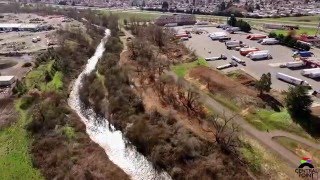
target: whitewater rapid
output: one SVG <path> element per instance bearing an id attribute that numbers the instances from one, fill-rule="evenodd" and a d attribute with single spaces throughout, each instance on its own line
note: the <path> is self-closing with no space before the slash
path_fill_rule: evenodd
<path id="1" fill-rule="evenodd" d="M 80 100 L 79 90 L 82 84 L 83 78 L 94 70 L 98 61 L 102 56 L 105 50 L 104 46 L 107 41 L 110 35 L 110 31 L 108 28 L 105 32 L 105 37 L 101 41 L 101 42 L 96 49 L 95 54 L 89 59 L 85 68 L 75 81 L 68 101 L 69 105 L 78 115 L 86 126 L 86 131 L 92 140 L 101 146 L 105 151 L 111 161 L 118 166 L 127 174 L 134 180 L 142 180 L 157 179 L 161 180 L 172 178 L 165 172 L 159 173 L 154 169 L 152 165 L 142 154 L 138 153 L 135 147 L 125 145 L 129 143 L 128 142 L 123 135 L 121 131 L 116 130 L 113 126 L 109 124 L 108 120 L 104 118 L 98 117 L 91 108 L 83 108 L 82 102 Z M 102 122 L 104 123 L 97 123 Z"/>

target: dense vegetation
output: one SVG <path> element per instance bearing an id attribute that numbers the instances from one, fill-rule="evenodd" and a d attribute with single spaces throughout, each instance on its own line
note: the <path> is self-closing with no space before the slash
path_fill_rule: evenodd
<path id="1" fill-rule="evenodd" d="M 228 25 L 235 27 L 239 27 L 241 31 L 248 32 L 252 31 L 251 30 L 251 28 L 250 24 L 243 20 L 242 19 L 238 20 L 236 18 L 234 15 L 231 15 L 231 16 L 228 21 L 227 20 Z"/>
<path id="2" fill-rule="evenodd" d="M 304 50 L 309 51 L 311 47 L 310 46 L 297 41 L 297 40 L 293 35 L 289 34 L 285 36 L 282 34 L 278 34 L 271 32 L 269 35 L 270 38 L 276 38 L 282 45 L 287 46 L 291 48 L 294 48 L 300 50 Z"/>
<path id="3" fill-rule="evenodd" d="M 18 82 L 13 91 L 20 98 L 17 102 L 17 109 L 21 116 L 17 123 L 1 132 L 0 136 L 0 140 L 7 139 L 8 143 L 3 147 L 8 149 L 8 153 L 2 154 L 0 159 L 1 165 L 5 165 L 9 168 L 4 167 L 1 169 L 9 169 L 5 174 L 0 173 L 0 179 L 15 179 L 23 177 L 26 173 L 26 179 L 37 179 L 42 178 L 39 172 L 32 169 L 32 166 L 38 168 L 45 179 L 100 179 L 104 178 L 111 179 L 128 179 L 127 175 L 110 161 L 104 151 L 97 145 L 92 142 L 86 133 L 85 127 L 82 123 L 79 118 L 69 107 L 67 103 L 70 82 L 79 74 L 88 60 L 93 54 L 100 40 L 104 35 L 104 30 L 97 26 L 84 22 L 85 27 L 61 29 L 56 32 L 56 38 L 58 38 L 59 47 L 38 55 L 34 64 L 34 69 L 26 75 L 26 78 Z M 82 13 L 76 13 L 77 19 L 83 19 L 80 17 L 93 18 L 92 22 L 101 23 L 101 18 L 90 11 L 85 11 Z M 116 17 L 111 16 L 109 17 L 103 16 L 104 26 L 113 26 L 109 23 Z M 67 14 L 71 11 L 65 10 L 61 10 L 61 14 Z M 33 139 L 31 145 L 29 137 Z M 19 9 L 18 10 L 25 11 L 25 9 Z M 18 162 L 16 158 L 21 159 Z M 38 13 L 44 12 L 39 10 Z"/>
<path id="4" fill-rule="evenodd" d="M 140 25 L 135 22 L 130 22 L 131 26 L 129 28 L 135 36 L 128 44 L 130 55 L 130 63 L 120 66 L 119 64 L 122 45 L 119 38 L 115 35 L 120 30 L 116 28 L 112 29 L 112 36 L 106 44 L 106 52 L 98 64 L 97 72 L 94 72 L 86 78 L 84 85 L 81 91 L 85 103 L 92 106 L 98 114 L 107 117 L 110 122 L 118 129 L 122 130 L 133 145 L 144 155 L 151 161 L 158 170 L 165 170 L 175 179 L 208 179 L 232 177 L 240 179 L 248 177 L 245 167 L 237 158 L 237 153 L 227 141 L 229 137 L 226 132 L 224 127 L 219 128 L 222 132 L 217 134 L 215 139 L 207 140 L 201 138 L 188 129 L 177 120 L 174 114 L 168 114 L 160 113 L 157 109 L 151 110 L 146 110 L 142 98 L 139 94 L 139 88 L 137 84 L 144 88 L 151 87 L 159 98 L 160 102 L 180 112 L 200 121 L 216 121 L 215 117 L 207 117 L 205 110 L 198 100 L 199 96 L 195 91 L 178 86 L 172 78 L 165 75 L 164 70 L 169 68 L 169 66 L 178 62 L 184 61 L 188 62 L 194 60 L 194 56 L 185 57 L 189 52 L 183 45 L 179 45 L 176 41 L 173 41 L 172 35 L 158 27 L 151 25 Z"/>

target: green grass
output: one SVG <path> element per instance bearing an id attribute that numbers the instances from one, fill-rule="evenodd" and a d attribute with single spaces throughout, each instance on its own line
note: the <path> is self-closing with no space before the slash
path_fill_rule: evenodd
<path id="1" fill-rule="evenodd" d="M 36 88 L 42 91 L 54 91 L 61 90 L 63 87 L 63 74 L 60 72 L 55 70 L 54 65 L 55 61 L 51 61 L 49 62 L 41 65 L 27 74 L 25 81 L 26 82 L 26 86 L 28 90 Z M 52 81 L 47 82 L 46 77 L 50 77 Z"/>
<path id="2" fill-rule="evenodd" d="M 240 148 L 240 152 L 246 161 L 250 163 L 248 164 L 251 171 L 255 173 L 260 173 L 262 170 L 261 164 L 263 160 L 263 153 L 249 143 L 248 142 L 244 142 L 242 147 Z"/>
<path id="3" fill-rule="evenodd" d="M 184 77 L 191 69 L 196 67 L 199 66 L 208 66 L 207 60 L 206 62 L 205 59 L 201 58 L 199 58 L 199 59 L 193 62 L 180 64 L 178 65 L 172 66 L 172 70 L 180 77 Z"/>
<path id="4" fill-rule="evenodd" d="M 300 17 L 285 17 L 279 18 L 263 19 L 264 20 L 272 20 L 282 22 L 290 21 L 295 22 L 313 23 L 318 24 L 320 19 L 320 16 L 302 16 Z"/>
<path id="5" fill-rule="evenodd" d="M 280 112 L 276 112 L 271 110 L 262 109 L 258 109 L 255 113 L 250 113 L 244 117 L 246 120 L 253 125 L 258 129 L 263 131 L 270 130 L 282 130 L 296 134 L 305 137 L 307 137 L 306 133 L 302 127 L 293 122 L 287 110 L 283 108 Z"/>
<path id="6" fill-rule="evenodd" d="M 239 112 L 240 110 L 240 109 L 233 100 L 227 98 L 219 94 L 213 94 L 209 92 L 208 95 L 215 100 L 227 108 L 235 112 Z"/>
<path id="7" fill-rule="evenodd" d="M 74 139 L 76 136 L 76 134 L 74 128 L 68 125 L 65 125 L 62 129 L 63 134 L 70 140 Z"/>
<path id="8" fill-rule="evenodd" d="M 20 116 L 16 123 L 7 128 L 3 129 L 0 133 L 0 180 L 23 179 L 32 179 L 34 180 L 39 179 L 43 179 L 39 171 L 39 170 L 33 168 L 30 154 L 28 148 L 30 146 L 31 140 L 25 128 L 26 124 L 28 123 L 28 119 L 26 111 L 22 110 L 20 107 L 22 102 L 18 101 L 16 104 L 16 109 L 19 113 Z"/>
<path id="9" fill-rule="evenodd" d="M 61 90 L 63 87 L 63 74 L 61 72 L 57 71 L 54 75 L 52 80 L 47 84 L 46 89 L 49 90 Z"/>
<path id="10" fill-rule="evenodd" d="M 102 10 L 101 12 L 103 13 L 117 15 L 119 17 L 120 23 L 123 23 L 123 20 L 126 19 L 130 22 L 130 19 L 133 18 L 140 20 L 147 21 L 152 21 L 158 17 L 161 16 L 160 12 L 156 12 L 140 11 L 124 11 L 106 10 Z"/>
<path id="11" fill-rule="evenodd" d="M 301 28 L 298 30 L 296 30 L 296 34 L 298 35 L 302 34 L 315 35 L 315 34 L 317 30 L 318 29 L 312 28 Z M 287 35 L 289 31 L 287 30 L 273 30 L 275 31 L 271 31 L 277 34 L 280 34 Z"/>

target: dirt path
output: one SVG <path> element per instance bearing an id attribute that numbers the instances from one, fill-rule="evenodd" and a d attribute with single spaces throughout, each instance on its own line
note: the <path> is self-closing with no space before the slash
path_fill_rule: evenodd
<path id="1" fill-rule="evenodd" d="M 264 132 L 258 130 L 246 121 L 245 121 L 240 115 L 236 117 L 234 122 L 240 126 L 246 134 L 247 134 L 261 142 L 264 146 L 278 153 L 286 161 L 295 169 L 299 164 L 301 157 L 299 157 L 284 147 L 273 140 L 273 137 L 282 136 L 287 137 L 292 139 L 310 146 L 317 149 L 320 149 L 320 145 L 312 142 L 306 139 L 292 134 L 287 132 L 282 131 L 278 131 Z M 236 114 L 229 109 L 225 107 L 200 90 L 198 90 L 200 97 L 200 101 L 210 108 L 214 109 L 217 114 L 224 115 L 227 119 L 232 117 Z M 183 86 L 187 88 L 194 87 L 190 83 L 183 79 Z M 172 72 L 166 71 L 167 74 L 173 76 L 176 80 L 178 77 Z"/>

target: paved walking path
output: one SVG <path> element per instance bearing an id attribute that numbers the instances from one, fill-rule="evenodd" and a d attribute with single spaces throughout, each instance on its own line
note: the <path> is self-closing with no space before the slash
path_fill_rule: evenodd
<path id="1" fill-rule="evenodd" d="M 246 121 L 239 115 L 234 118 L 234 122 L 242 128 L 245 133 L 256 139 L 266 147 L 271 150 L 278 153 L 291 167 L 296 168 L 299 164 L 301 157 L 299 157 L 281 145 L 276 142 L 271 138 L 281 136 L 287 137 L 312 147 L 320 150 L 320 145 L 312 142 L 306 139 L 299 136 L 294 135 L 290 133 L 282 131 L 274 131 L 266 132 L 260 131 Z M 214 109 L 214 111 L 221 115 L 223 115 L 227 118 L 234 117 L 236 113 L 227 108 L 219 103 L 202 91 L 198 90 L 200 97 L 200 101 L 210 108 Z M 186 80 L 182 80 L 184 88 L 189 88 L 192 87 L 198 89 L 193 86 Z M 176 74 L 170 71 L 165 72 L 171 76 L 172 76 L 177 80 L 178 78 Z"/>

